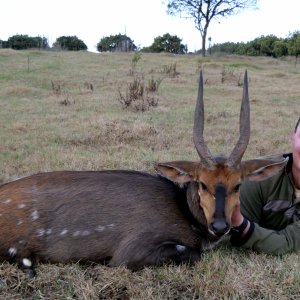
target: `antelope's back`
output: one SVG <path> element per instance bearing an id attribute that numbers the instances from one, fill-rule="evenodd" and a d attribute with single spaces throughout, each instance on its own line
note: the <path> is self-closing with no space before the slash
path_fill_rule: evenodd
<path id="1" fill-rule="evenodd" d="M 5 184 L 0 187 L 0 256 L 6 256 L 8 251 L 14 251 L 17 256 L 28 257 L 33 255 L 44 260 L 55 261 L 90 260 L 97 261 L 112 257 L 123 239 L 129 240 L 150 232 L 167 237 L 169 235 L 180 238 L 180 234 L 187 239 L 192 238 L 186 234 L 186 230 L 191 231 L 189 222 L 184 216 L 180 206 L 185 201 L 185 192 L 170 181 L 144 173 L 132 171 L 82 171 L 78 172 L 70 171 L 62 171 L 37 174 Z M 188 239 L 187 244 L 195 242 Z"/>

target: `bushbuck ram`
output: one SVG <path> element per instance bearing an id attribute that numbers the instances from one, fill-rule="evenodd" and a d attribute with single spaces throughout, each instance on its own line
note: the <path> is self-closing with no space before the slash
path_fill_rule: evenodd
<path id="1" fill-rule="evenodd" d="M 281 169 L 287 163 L 281 159 L 258 159 L 241 162 L 249 140 L 250 132 L 250 120 L 247 71 L 244 77 L 243 97 L 240 116 L 240 136 L 236 145 L 228 158 L 220 156 L 216 157 L 212 156 L 203 138 L 204 119 L 203 90 L 203 80 L 201 71 L 195 115 L 193 135 L 194 143 L 201 161 L 176 161 L 156 164 L 155 168 L 160 175 L 156 176 L 141 172 L 121 170 L 103 171 L 61 171 L 37 174 L 4 184 L 0 188 L 0 258 L 15 262 L 31 276 L 34 276 L 33 261 L 62 262 L 80 261 L 105 262 L 112 266 L 124 265 L 131 269 L 138 269 L 148 265 L 159 265 L 170 262 L 176 263 L 193 262 L 199 259 L 202 251 L 210 247 L 230 231 L 231 223 L 231 215 L 239 200 L 239 187 L 245 175 L 258 181 Z"/>

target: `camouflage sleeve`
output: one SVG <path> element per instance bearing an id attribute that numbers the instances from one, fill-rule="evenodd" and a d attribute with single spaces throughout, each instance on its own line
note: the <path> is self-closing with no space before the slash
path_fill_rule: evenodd
<path id="1" fill-rule="evenodd" d="M 249 239 L 241 246 L 244 248 L 249 248 L 258 251 L 271 254 L 282 254 L 293 251 L 300 250 L 300 223 L 299 221 L 289 225 L 284 229 L 280 231 L 276 231 L 264 228 L 259 226 L 258 224 L 254 223 L 255 227 L 253 232 Z"/>
<path id="2" fill-rule="evenodd" d="M 240 199 L 241 213 L 249 220 L 253 221 L 254 223 L 258 223 L 260 222 L 261 218 L 262 207 L 264 206 L 264 197 L 263 192 L 261 186 L 259 182 L 253 182 L 246 180 L 242 185 L 240 193 Z"/>
<path id="3" fill-rule="evenodd" d="M 245 181 L 241 189 L 240 199 L 241 201 L 241 213 L 249 220 L 253 222 L 253 232 L 247 239 L 240 244 L 241 247 L 272 254 L 281 254 L 292 251 L 300 250 L 300 221 L 288 225 L 285 229 L 278 231 L 267 229 L 260 226 L 262 207 L 264 206 L 264 202 L 267 196 L 263 194 L 263 190 L 267 190 L 267 188 L 261 189 L 261 183 L 255 182 Z"/>

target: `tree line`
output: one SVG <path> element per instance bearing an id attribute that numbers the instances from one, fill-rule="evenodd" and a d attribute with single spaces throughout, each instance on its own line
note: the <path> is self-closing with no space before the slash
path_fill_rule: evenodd
<path id="1" fill-rule="evenodd" d="M 194 21 L 195 27 L 200 33 L 202 40 L 202 48 L 199 52 L 204 56 L 207 54 L 206 43 L 208 33 L 208 29 L 212 21 L 221 18 L 233 15 L 245 9 L 257 8 L 257 0 L 213 0 L 209 1 L 205 0 L 167 0 L 167 14 L 184 18 L 188 18 Z M 249 55 L 263 55 L 277 57 L 288 55 L 292 55 L 298 57 L 300 50 L 300 40 L 299 36 L 300 30 L 292 34 L 288 39 L 280 39 L 273 35 L 259 37 L 252 41 L 247 43 L 235 43 L 229 42 L 221 44 L 217 44 L 209 48 L 209 53 L 218 52 L 224 52 L 232 54 Z M 151 46 L 140 49 L 135 45 L 132 39 L 125 35 L 118 34 L 105 37 L 101 39 L 97 45 L 98 52 L 109 51 L 134 51 L 139 50 L 147 52 L 167 52 L 179 54 L 184 54 L 188 52 L 187 46 L 182 44 L 180 38 L 167 34 L 155 38 Z M 5 41 L 0 41 L 0 48 L 11 48 L 19 50 L 21 49 L 36 48 L 43 49 L 50 48 L 47 39 L 39 37 L 30 37 L 26 35 L 16 35 Z M 62 36 L 57 39 L 52 47 L 64 50 L 86 50 L 87 48 L 84 42 L 79 39 L 75 36 Z M 211 37 L 208 38 L 210 42 Z"/>
<path id="2" fill-rule="evenodd" d="M 49 43 L 47 38 L 38 36 L 39 37 L 31 37 L 27 35 L 13 35 L 6 41 L 0 40 L 0 48 L 10 48 L 16 50 L 22 50 L 35 48 L 40 49 L 50 49 Z M 76 51 L 81 50 L 87 50 L 86 44 L 81 40 L 75 36 L 62 36 L 57 38 L 55 42 L 53 43 L 52 48 L 56 49 L 67 50 L 72 50 Z"/>
<path id="3" fill-rule="evenodd" d="M 253 56 L 263 56 L 280 57 L 289 55 L 293 56 L 297 59 L 300 53 L 300 31 L 295 31 L 286 38 L 279 38 L 274 35 L 262 36 L 248 42 L 230 42 L 215 44 L 208 49 L 209 54 L 219 53 Z M 163 35 L 156 37 L 151 46 L 139 49 L 131 38 L 122 34 L 112 35 L 101 38 L 96 47 L 98 52 L 130 51 L 153 52 L 166 52 L 176 54 L 185 54 L 189 52 L 187 46 L 183 44 L 181 39 L 178 36 L 167 33 Z M 47 38 L 43 37 L 31 37 L 27 35 L 14 35 L 6 41 L 0 41 L 0 48 L 10 48 L 18 50 L 34 48 L 43 49 L 50 49 Z M 61 36 L 53 43 L 52 48 L 54 49 L 76 51 L 83 50 L 87 50 L 86 44 L 76 36 Z"/>
<path id="4" fill-rule="evenodd" d="M 209 1 L 205 0 L 167 0 L 167 13 L 174 16 L 176 15 L 185 18 L 189 18 L 193 20 L 196 28 L 200 33 L 202 40 L 202 51 L 198 52 L 205 56 L 206 54 L 206 39 L 209 26 L 212 20 L 232 15 L 246 8 L 255 8 L 258 0 L 213 0 Z M 180 39 L 176 36 L 171 36 L 167 34 L 156 38 L 151 46 L 142 49 L 143 51 L 179 53 L 182 54 L 187 53 L 187 46 L 182 44 Z M 133 42 L 128 36 L 120 35 L 105 37 L 97 44 L 97 51 L 121 51 L 135 51 L 136 47 Z M 48 48 L 48 42 L 40 43 L 40 37 L 31 38 L 27 36 L 19 35 L 13 37 L 6 41 L 0 41 L 0 47 L 17 49 L 40 48 Z M 54 44 L 54 48 L 60 48 L 66 50 L 86 50 L 87 46 L 75 36 L 71 37 L 64 36 L 57 39 Z M 119 41 L 120 37 L 123 40 Z"/>
<path id="5" fill-rule="evenodd" d="M 262 56 L 281 57 L 289 55 L 294 56 L 298 58 L 300 51 L 300 31 L 295 31 L 286 38 L 279 38 L 274 35 L 263 36 L 256 38 L 253 40 L 245 43 L 243 42 L 233 43 L 235 42 L 228 42 L 224 43 L 216 44 L 209 48 L 209 53 L 216 53 L 220 52 L 223 53 L 240 55 L 255 56 Z"/>
<path id="6" fill-rule="evenodd" d="M 120 51 L 125 52 L 130 51 L 159 52 L 167 52 L 177 54 L 183 54 L 187 53 L 188 49 L 186 45 L 182 44 L 182 39 L 181 39 L 175 35 L 171 35 L 167 33 L 162 36 L 155 37 L 153 44 L 151 46 L 139 49 L 131 38 L 123 34 L 112 35 L 101 38 L 97 45 L 97 51 L 102 52 L 109 52 Z M 46 37 L 31 37 L 27 35 L 14 35 L 6 41 L 0 40 L 0 48 L 11 48 L 15 50 L 20 50 L 36 48 L 41 49 L 68 50 L 72 51 L 87 50 L 87 45 L 76 36 L 62 36 L 56 39 L 51 48 Z"/>

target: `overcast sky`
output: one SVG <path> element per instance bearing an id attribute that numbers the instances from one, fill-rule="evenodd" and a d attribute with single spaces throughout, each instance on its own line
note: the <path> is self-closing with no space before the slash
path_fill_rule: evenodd
<path id="1" fill-rule="evenodd" d="M 153 42 L 155 37 L 168 33 L 175 35 L 182 39 L 182 43 L 187 45 L 190 52 L 201 48 L 201 39 L 199 31 L 195 29 L 193 21 L 168 16 L 166 12 L 167 8 L 162 0 L 27 0 L 2 0 L 0 7 L 0 40 L 6 40 L 11 36 L 17 34 L 26 34 L 30 36 L 47 36 L 50 45 L 61 35 L 75 35 L 87 45 L 89 51 L 96 51 L 96 45 L 102 37 L 122 33 L 126 33 L 139 47 L 150 46 Z M 212 22 L 209 28 L 208 37 L 212 37 L 212 43 L 220 43 L 228 41 L 237 42 L 246 42 L 262 35 L 274 34 L 278 37 L 286 37 L 289 33 L 300 29 L 300 0 L 259 0 L 259 9 L 254 11 L 246 10 L 241 14 Z"/>

